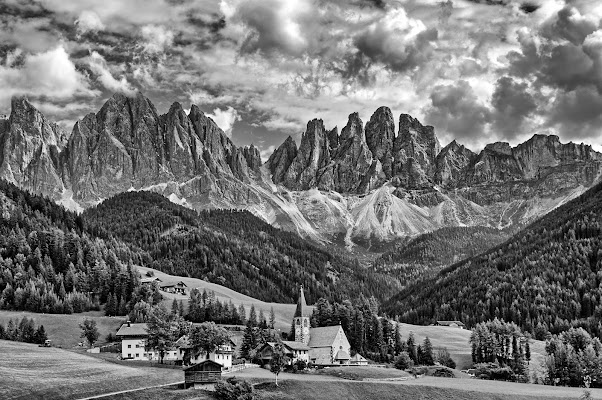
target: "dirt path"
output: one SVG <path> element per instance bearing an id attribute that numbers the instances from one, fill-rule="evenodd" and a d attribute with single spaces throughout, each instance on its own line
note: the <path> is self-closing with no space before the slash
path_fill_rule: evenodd
<path id="1" fill-rule="evenodd" d="M 166 384 L 158 385 L 126 390 L 108 393 L 82 398 L 77 400 L 89 400 L 102 398 L 121 394 L 139 391 L 150 389 L 165 387 L 170 386 L 183 384 L 185 382 L 183 381 L 179 381 L 181 382 L 177 382 Z"/>

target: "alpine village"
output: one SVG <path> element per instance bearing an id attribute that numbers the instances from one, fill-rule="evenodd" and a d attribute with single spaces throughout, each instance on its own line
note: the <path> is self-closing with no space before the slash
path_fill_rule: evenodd
<path id="1" fill-rule="evenodd" d="M 589 0 L 399 0 L 238 0 L 26 1 L 0 0 L 0 345 L 0 399 L 256 400 L 265 399 L 409 399 L 494 400 L 602 399 L 602 6 Z"/>

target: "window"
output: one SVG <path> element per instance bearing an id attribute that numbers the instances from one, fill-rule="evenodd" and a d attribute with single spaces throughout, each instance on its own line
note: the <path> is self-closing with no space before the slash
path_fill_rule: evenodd
<path id="1" fill-rule="evenodd" d="M 139 358 L 139 353 L 136 353 L 135 356 L 137 358 Z"/>
<path id="2" fill-rule="evenodd" d="M 128 353 L 128 358 L 131 358 L 132 357 L 131 353 Z"/>
<path id="3" fill-rule="evenodd" d="M 136 344 L 136 348 L 139 348 L 141 346 L 138 344 Z"/>
<path id="4" fill-rule="evenodd" d="M 308 326 L 308 322 L 306 318 L 304 321 L 304 326 L 307 327 Z"/>
<path id="5" fill-rule="evenodd" d="M 298 325 L 300 325 L 300 321 L 298 318 L 296 321 L 297 326 Z"/>
<path id="6" fill-rule="evenodd" d="M 131 344 L 128 344 L 128 348 L 131 348 Z"/>

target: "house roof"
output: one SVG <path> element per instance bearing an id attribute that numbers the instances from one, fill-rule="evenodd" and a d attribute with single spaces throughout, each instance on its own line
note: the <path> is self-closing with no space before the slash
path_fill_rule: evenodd
<path id="1" fill-rule="evenodd" d="M 465 324 L 460 321 L 437 321 L 437 324 L 443 326 L 448 326 L 454 324 L 458 325 L 459 326 L 465 326 Z"/>
<path id="2" fill-rule="evenodd" d="M 310 338 L 309 347 L 330 347 L 334 342 L 337 336 L 340 328 L 342 329 L 340 325 L 336 325 L 334 326 L 311 328 L 310 331 Z"/>
<path id="3" fill-rule="evenodd" d="M 148 278 L 143 278 L 139 281 L 142 283 L 163 282 L 158 278 L 156 277 L 146 277 Z"/>
<path id="4" fill-rule="evenodd" d="M 335 360 L 349 360 L 350 358 L 349 354 L 344 350 L 339 350 L 336 355 L 335 358 Z"/>
<path id="5" fill-rule="evenodd" d="M 310 317 L 311 315 L 311 311 L 307 305 L 306 302 L 303 289 L 303 288 L 302 284 L 300 287 L 300 291 L 296 309 L 294 316 L 295 317 Z"/>
<path id="6" fill-rule="evenodd" d="M 148 336 L 148 327 L 146 323 L 131 323 L 129 324 L 127 323 L 122 325 L 118 331 L 117 330 L 116 336 Z"/>
<path id="7" fill-rule="evenodd" d="M 303 343 L 302 342 L 292 341 L 282 341 L 283 344 L 288 347 L 294 350 L 300 351 L 309 350 L 309 347 Z"/>
<path id="8" fill-rule="evenodd" d="M 206 366 L 212 366 L 221 371 L 222 367 L 222 364 L 220 364 L 212 360 L 207 359 L 199 363 L 194 364 L 188 367 L 183 368 L 184 371 L 195 370 L 201 370 Z"/>
<path id="9" fill-rule="evenodd" d="M 193 348 L 190 344 L 189 335 L 185 335 L 181 337 L 174 344 L 176 348 Z M 235 346 L 235 343 L 230 338 L 230 346 L 233 347 Z"/>

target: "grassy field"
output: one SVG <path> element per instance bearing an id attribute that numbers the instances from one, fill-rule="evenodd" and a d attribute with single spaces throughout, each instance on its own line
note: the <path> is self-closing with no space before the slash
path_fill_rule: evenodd
<path id="1" fill-rule="evenodd" d="M 123 366 L 70 351 L 54 348 L 40 348 L 35 345 L 0 340 L 0 353 L 3 357 L 3 361 L 0 365 L 0 397 L 4 400 L 29 399 L 71 399 L 124 390 L 177 382 L 183 380 L 183 373 L 179 370 Z"/>
<path id="2" fill-rule="evenodd" d="M 72 348 L 77 347 L 77 344 L 83 340 L 80 336 L 81 332 L 79 325 L 86 317 L 95 320 L 100 334 L 101 335 L 99 341 L 102 343 L 108 333 L 115 333 L 124 321 L 126 317 L 106 317 L 100 311 L 66 315 L 64 314 L 45 314 L 15 311 L 3 311 L 0 311 L 0 322 L 6 326 L 8 320 L 17 318 L 20 320 L 25 316 L 34 320 L 36 325 L 43 325 L 49 338 L 54 346 L 65 348 Z"/>

